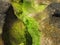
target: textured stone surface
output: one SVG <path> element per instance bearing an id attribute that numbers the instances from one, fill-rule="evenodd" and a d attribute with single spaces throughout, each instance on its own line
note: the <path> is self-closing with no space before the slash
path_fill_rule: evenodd
<path id="1" fill-rule="evenodd" d="M 9 4 L 9 3 L 5 1 L 0 0 L 0 13 L 2 13 L 6 12 L 7 8 L 8 10 Z"/>
<path id="2" fill-rule="evenodd" d="M 6 14 L 5 13 L 9 7 L 8 0 L 0 0 L 0 45 L 4 45 L 3 41 L 2 40 L 1 33 L 2 35 L 2 29 L 4 22 L 5 16 Z"/>
<path id="3" fill-rule="evenodd" d="M 6 16 L 5 12 L 8 10 L 9 6 L 10 6 L 8 1 L 10 0 L 0 0 L 0 35 L 2 31 L 3 22 L 4 24 L 5 14 Z"/>
<path id="4" fill-rule="evenodd" d="M 45 15 L 44 19 L 42 18 L 43 20 L 40 22 L 40 26 L 41 28 L 40 28 L 42 33 L 42 36 L 41 36 L 41 45 L 60 45 L 60 3 L 53 3 L 48 6 L 45 10 L 44 12 L 42 12 L 43 14 L 42 15 Z M 46 15 L 45 14 L 46 14 Z"/>
<path id="5" fill-rule="evenodd" d="M 4 23 L 5 15 L 6 14 L 0 14 L 0 35 L 2 32 L 2 28 Z"/>

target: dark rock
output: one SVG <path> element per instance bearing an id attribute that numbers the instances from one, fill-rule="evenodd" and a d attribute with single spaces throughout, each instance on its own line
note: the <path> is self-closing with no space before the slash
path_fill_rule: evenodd
<path id="1" fill-rule="evenodd" d="M 6 12 L 6 11 L 9 7 L 10 6 L 8 2 L 2 1 L 0 0 L 0 14 Z"/>
<path id="2" fill-rule="evenodd" d="M 4 23 L 5 16 L 6 14 L 5 13 L 8 9 L 10 5 L 8 1 L 9 0 L 0 0 L 0 33 L 1 35 L 3 25 Z"/>

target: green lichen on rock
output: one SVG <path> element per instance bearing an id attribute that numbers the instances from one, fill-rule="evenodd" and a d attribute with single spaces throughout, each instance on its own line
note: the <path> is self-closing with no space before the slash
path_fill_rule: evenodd
<path id="1" fill-rule="evenodd" d="M 27 14 L 34 12 L 36 10 L 32 7 L 31 2 L 24 0 L 23 4 L 21 5 L 19 3 L 16 3 L 16 2 L 12 3 L 13 7 L 16 7 L 14 9 L 16 13 L 15 13 L 18 18 L 21 19 L 24 23 L 27 29 L 26 30 L 31 36 L 32 37 L 32 45 L 40 45 L 40 33 L 38 29 L 38 22 L 36 22 L 36 20 L 34 19 L 35 18 L 29 17 L 30 15 Z M 19 12 L 24 11 L 22 13 Z M 20 10 L 21 8 L 22 10 Z M 23 6 L 21 7 L 21 6 Z M 15 6 L 14 6 L 15 5 Z M 30 9 L 31 9 L 31 10 Z"/>
<path id="2" fill-rule="evenodd" d="M 29 17 L 28 16 L 24 14 L 25 15 L 21 16 L 21 18 L 25 24 L 28 30 L 27 30 L 30 34 L 32 38 L 32 45 L 40 45 L 40 39 L 39 41 L 40 37 L 40 32 L 38 30 L 38 24 L 33 18 Z"/>
<path id="3" fill-rule="evenodd" d="M 36 22 L 36 20 L 34 18 L 30 17 L 29 13 L 31 13 L 35 11 L 36 10 L 32 7 L 31 2 L 27 1 L 26 3 L 26 0 L 23 4 L 23 14 L 20 16 L 20 20 L 21 18 L 25 24 L 27 28 L 27 30 L 30 34 L 32 38 L 32 45 L 40 45 L 40 33 L 38 29 L 38 22 Z M 27 5 L 27 3 L 28 3 L 28 4 Z"/>
<path id="4" fill-rule="evenodd" d="M 15 15 L 19 17 L 19 16 L 22 12 L 22 3 L 18 1 L 21 1 L 19 0 L 13 0 L 11 3 L 14 9 L 14 11 Z"/>
<path id="5" fill-rule="evenodd" d="M 40 45 L 40 36 L 41 36 L 41 32 L 39 31 L 38 26 L 39 26 L 39 22 L 36 21 L 35 18 L 33 18 L 33 13 L 37 14 L 36 13 L 42 12 L 47 7 L 47 5 L 41 5 L 41 4 L 35 3 L 36 1 L 35 0 L 23 0 L 23 3 L 22 3 L 18 1 L 18 2 L 12 2 L 12 5 L 13 5 L 15 12 L 16 15 L 19 19 L 23 21 L 26 27 L 26 32 L 25 33 L 27 33 L 27 36 L 28 36 L 28 33 L 31 35 L 32 38 L 32 45 Z M 30 15 L 32 15 L 31 17 Z M 27 37 L 28 39 L 29 37 Z M 28 43 L 27 45 L 29 45 Z M 29 32 L 27 33 L 27 32 Z M 28 42 L 29 43 L 29 42 Z"/>

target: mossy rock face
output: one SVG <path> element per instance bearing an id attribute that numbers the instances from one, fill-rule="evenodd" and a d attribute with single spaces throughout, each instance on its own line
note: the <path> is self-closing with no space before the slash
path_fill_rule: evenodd
<path id="1" fill-rule="evenodd" d="M 29 45 L 29 42 L 33 43 L 31 45 L 40 45 L 40 42 L 39 42 L 40 40 L 39 39 L 40 39 L 40 35 L 38 30 L 38 24 L 36 21 L 33 17 L 29 17 L 30 16 L 29 13 L 35 11 L 33 7 L 31 7 L 31 2 L 28 2 L 27 3 L 25 2 L 22 4 L 22 10 L 24 12 L 20 13 L 20 11 L 19 11 L 21 9 L 20 6 L 21 6 L 20 3 L 16 3 L 15 1 L 14 4 L 12 3 L 13 6 L 14 7 L 14 5 L 15 5 L 16 8 L 14 8 L 15 9 L 15 12 L 17 12 L 17 13 L 15 13 L 16 14 L 16 16 L 24 22 L 25 26 L 26 26 L 27 30 L 26 30 L 26 41 L 27 41 L 27 44 L 26 45 Z M 15 4 L 17 4 L 16 6 Z M 29 9 L 31 9 L 30 11 Z M 29 40 L 30 38 L 31 40 Z M 23 0 L 26 1 L 26 0 Z M 28 9 L 26 10 L 26 9 Z M 31 10 L 33 10 L 31 11 Z M 31 7 L 31 8 L 30 7 Z"/>
<path id="2" fill-rule="evenodd" d="M 4 45 L 19 45 L 20 43 L 24 43 L 25 41 L 25 35 L 24 37 L 25 33 L 25 26 L 23 22 L 19 19 L 18 19 L 14 13 L 14 11 L 12 5 L 10 5 L 8 9 L 5 13 L 6 14 L 5 18 L 4 22 L 5 20 L 3 27 L 2 39 L 4 40 Z"/>
<path id="3" fill-rule="evenodd" d="M 11 29 L 9 32 L 9 33 L 11 37 L 14 41 L 15 42 L 16 42 L 20 43 L 25 41 L 25 36 L 24 38 L 25 32 L 25 25 L 23 24 L 24 23 L 19 20 L 16 21 L 12 24 Z"/>

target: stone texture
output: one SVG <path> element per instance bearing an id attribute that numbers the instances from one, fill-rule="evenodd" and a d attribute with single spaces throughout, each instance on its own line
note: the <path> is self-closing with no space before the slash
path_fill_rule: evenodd
<path id="1" fill-rule="evenodd" d="M 5 16 L 6 14 L 4 13 L 8 10 L 9 6 L 10 6 L 8 1 L 10 0 L 0 0 L 0 35 L 2 32 L 2 27 L 4 23 Z"/>
<path id="2" fill-rule="evenodd" d="M 0 45 L 4 45 L 1 35 L 2 33 L 2 29 L 4 22 L 5 16 L 6 14 L 5 13 L 8 9 L 10 5 L 9 6 L 8 0 L 0 0 Z"/>
<path id="3" fill-rule="evenodd" d="M 7 10 L 9 6 L 9 3 L 5 1 L 0 0 L 0 14 L 3 13 L 5 13 Z"/>
<path id="4" fill-rule="evenodd" d="M 40 23 L 40 27 L 42 27 L 40 29 L 42 33 L 41 40 L 41 45 L 60 45 L 60 3 L 53 3 L 49 5 L 48 6 L 45 10 L 46 11 L 41 12 L 44 13 L 41 15 L 45 15 L 46 14 L 45 18 L 44 19 L 42 18 L 43 19 Z M 57 15 L 58 15 L 58 16 L 57 17 Z"/>

